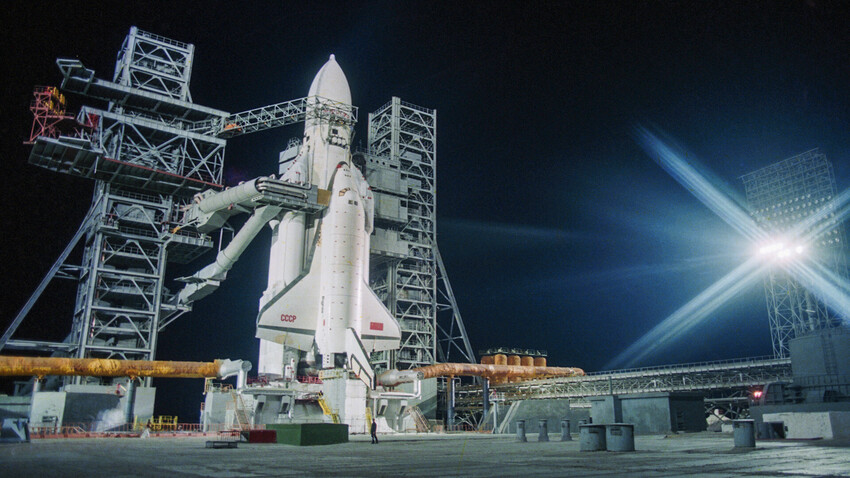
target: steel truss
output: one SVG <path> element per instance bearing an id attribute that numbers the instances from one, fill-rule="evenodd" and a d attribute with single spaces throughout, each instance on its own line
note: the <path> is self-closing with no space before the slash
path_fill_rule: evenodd
<path id="1" fill-rule="evenodd" d="M 407 369 L 431 364 L 460 354 L 462 361 L 475 361 L 437 246 L 436 237 L 436 111 L 403 102 L 396 97 L 369 116 L 369 155 L 373 158 L 384 158 L 397 172 L 401 185 L 391 192 L 376 182 L 376 228 L 383 228 L 375 235 L 390 234 L 404 247 L 393 254 L 377 257 L 373 262 L 379 265 L 378 273 L 372 275 L 372 285 L 399 322 L 402 333 L 402 346 L 397 352 L 376 354 L 372 361 L 377 367 Z M 384 199 L 395 201 L 397 211 L 401 211 L 395 221 L 381 216 L 382 194 Z"/>
<path id="2" fill-rule="evenodd" d="M 835 206 L 836 187 L 832 166 L 825 155 L 815 149 L 771 165 L 743 176 L 750 214 L 759 226 L 776 240 L 803 240 L 808 248 L 806 254 L 841 277 L 848 277 L 844 250 L 845 238 L 842 224 L 835 220 Z M 809 284 L 802 283 L 783 267 L 771 267 L 764 280 L 765 291 L 774 357 L 789 357 L 789 341 L 805 332 L 836 326 L 840 321 L 835 312 L 830 310 L 813 292 Z M 814 222 L 810 218 L 813 214 L 822 215 L 822 219 Z"/>
<path id="3" fill-rule="evenodd" d="M 193 125 L 193 129 L 210 133 L 220 137 L 228 138 L 240 135 L 303 122 L 308 119 L 318 119 L 327 121 L 332 124 L 349 126 L 353 126 L 357 121 L 357 107 L 325 98 L 315 96 L 297 99 L 233 114 L 222 119 L 215 119 Z"/>
<path id="4" fill-rule="evenodd" d="M 125 39 L 118 56 L 113 81 L 119 84 L 158 94 L 163 94 L 175 99 L 191 102 L 191 97 L 189 89 L 194 46 L 150 33 L 140 31 L 135 27 L 131 27 L 130 33 Z"/>
<path id="5" fill-rule="evenodd" d="M 501 401 L 507 403 L 519 400 L 553 398 L 569 399 L 580 407 L 587 397 L 659 392 L 701 392 L 706 398 L 707 407 L 717 408 L 736 415 L 749 404 L 741 402 L 752 388 L 761 388 L 767 383 L 792 380 L 790 358 L 750 358 L 742 359 L 590 373 L 585 376 L 548 379 L 495 385 L 490 388 Z M 459 414 L 471 415 L 480 414 L 482 403 L 481 386 L 463 386 L 458 389 L 456 408 Z"/>
<path id="6" fill-rule="evenodd" d="M 179 210 L 195 193 L 221 184 L 225 140 L 188 131 L 185 124 L 224 117 L 227 113 L 191 104 L 189 92 L 193 46 L 147 33 L 132 27 L 116 62 L 114 81 L 99 80 L 76 60 L 58 60 L 64 90 L 110 102 L 106 109 L 83 107 L 77 117 L 78 129 L 69 136 L 50 134 L 35 138 L 29 162 L 48 169 L 97 180 L 92 205 L 77 234 L 5 334 L 0 346 L 65 353 L 78 357 L 98 357 L 143 360 L 154 360 L 158 331 L 189 310 L 189 306 L 174 306 L 164 286 L 166 262 L 189 262 L 213 246 L 211 239 L 189 227 L 179 228 Z M 61 344 L 9 339 L 48 283 L 57 276 L 79 281 L 70 336 Z M 81 242 L 84 249 L 81 265 L 69 264 L 69 254 Z"/>
<path id="7" fill-rule="evenodd" d="M 66 100 L 64 95 L 59 92 L 58 88 L 54 87 L 41 86 L 35 88 L 33 100 L 30 105 L 30 111 L 32 112 L 34 119 L 29 139 L 27 143 L 31 144 L 37 137 L 42 136 L 55 137 L 59 136 L 60 124 L 64 122 L 68 122 L 74 119 L 72 115 L 67 114 L 66 109 Z"/>

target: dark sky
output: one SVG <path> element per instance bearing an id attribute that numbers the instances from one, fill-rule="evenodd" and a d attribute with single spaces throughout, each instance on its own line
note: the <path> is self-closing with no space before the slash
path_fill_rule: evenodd
<path id="1" fill-rule="evenodd" d="M 26 2 L 7 2 L 1 49 L 6 52 L 2 110 L 3 244 L 1 326 L 10 321 L 76 230 L 90 200 L 92 183 L 28 166 L 25 140 L 32 121 L 27 109 L 33 86 L 60 83 L 56 57 L 78 57 L 101 78 L 110 78 L 118 48 L 131 26 L 196 45 L 191 91 L 196 103 L 233 112 L 305 96 L 314 75 L 332 52 L 347 75 L 361 119 L 356 135 L 365 143 L 367 115 L 394 97 L 438 110 L 438 242 L 474 349 L 508 346 L 548 349 L 551 364 L 597 370 L 684 303 L 745 260 L 754 247 L 669 176 L 636 144 L 634 126 L 648 126 L 674 140 L 693 162 L 713 173 L 718 187 L 742 200 L 741 175 L 817 146 L 833 161 L 839 190 L 850 186 L 850 34 L 846 4 L 819 2 L 247 2 Z M 245 358 L 256 362 L 258 345 L 253 337 L 257 303 L 266 281 L 268 232 L 264 232 L 238 263 L 221 289 L 160 335 L 159 359 Z M 757 283 L 685 335 L 638 365 L 650 365 L 766 355 L 771 352 L 762 285 Z M 228 184 L 275 172 L 278 152 L 303 130 L 295 126 L 230 140 L 224 166 Z M 18 337 L 60 340 L 69 330 L 73 291 L 56 289 L 25 324 Z M 81 98 L 70 97 L 71 108 L 81 106 Z"/>

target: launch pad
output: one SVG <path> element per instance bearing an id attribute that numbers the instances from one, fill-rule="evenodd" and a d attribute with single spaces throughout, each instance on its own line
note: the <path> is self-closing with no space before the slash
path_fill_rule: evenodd
<path id="1" fill-rule="evenodd" d="M 97 181 L 94 205 L 71 243 L 48 276 L 71 276 L 80 282 L 71 335 L 62 343 L 10 339 L 32 299 L 0 341 L 0 347 L 83 356 L 153 359 L 159 331 L 190 310 L 193 303 L 222 285 L 227 272 L 257 232 L 268 224 L 275 231 L 270 256 L 273 269 L 258 309 L 258 337 L 263 340 L 259 369 L 262 381 L 240 381 L 235 389 L 208 390 L 203 423 L 237 428 L 285 422 L 342 422 L 362 434 L 373 417 L 384 430 L 403 430 L 416 401 L 436 394 L 436 383 L 425 393 L 418 377 L 399 388 L 378 382 L 379 373 L 449 361 L 459 350 L 462 361 L 474 362 L 435 240 L 435 112 L 394 99 L 369 116 L 368 152 L 350 151 L 350 129 L 358 114 L 348 98 L 312 89 L 307 97 L 234 114 L 194 104 L 187 92 L 193 46 L 132 29 L 111 80 L 101 80 L 78 60 L 59 59 L 63 90 L 109 103 L 108 108 L 82 107 L 71 132 L 61 133 L 59 125 L 75 121 L 64 109 L 65 99 L 55 88 L 38 90 L 33 109 L 42 130 L 33 132 L 32 165 Z M 256 131 L 304 122 L 304 135 L 281 152 L 277 172 L 224 189 L 223 172 L 224 145 L 229 139 Z M 238 212 L 252 216 L 227 246 L 220 244 L 216 262 L 182 279 L 184 285 L 175 294 L 166 289 L 166 262 L 190 262 L 214 246 L 210 235 Z M 95 379 L 72 379 L 63 384 L 70 390 L 104 386 Z M 67 258 L 76 244 L 85 244 L 82 264 L 71 266 Z M 448 312 L 449 328 L 438 326 L 438 312 Z M 448 341 L 437 340 L 440 333 L 447 333 Z M 450 377 L 446 390 L 455 389 Z"/>
<path id="2" fill-rule="evenodd" d="M 514 436 L 471 434 L 381 436 L 379 445 L 371 445 L 368 436 L 352 436 L 349 442 L 335 445 L 294 447 L 276 444 L 239 444 L 238 449 L 204 449 L 205 438 L 163 438 L 106 440 L 100 439 L 43 440 L 0 447 L 0 460 L 9 476 L 49 475 L 60 469 L 67 475 L 92 477 L 193 475 L 202 476 L 335 476 L 358 477 L 393 476 L 452 476 L 475 477 L 510 476 L 655 476 L 670 477 L 693 476 L 745 476 L 752 475 L 773 477 L 849 476 L 846 464 L 850 461 L 850 449 L 838 442 L 812 441 L 757 441 L 755 449 L 734 449 L 732 433 L 703 433 L 692 434 L 639 436 L 635 438 L 635 452 L 580 452 L 579 440 L 539 442 L 534 434 L 528 435 L 528 442 L 518 443 Z"/>

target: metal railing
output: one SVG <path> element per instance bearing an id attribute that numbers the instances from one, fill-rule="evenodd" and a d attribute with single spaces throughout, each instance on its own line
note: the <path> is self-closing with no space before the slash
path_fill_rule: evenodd
<path id="1" fill-rule="evenodd" d="M 132 423 L 128 423 L 110 426 L 106 430 L 100 422 L 69 423 L 61 426 L 53 425 L 29 425 L 30 437 L 34 439 L 79 438 L 108 438 L 139 437 L 145 432 L 145 428 L 136 426 Z M 149 436 L 153 438 L 160 437 L 176 437 L 215 436 L 221 438 L 231 438 L 238 439 L 241 431 L 253 430 L 265 430 L 264 424 L 246 426 L 243 430 L 236 429 L 225 424 L 208 424 L 205 432 L 203 425 L 198 423 L 175 423 L 173 427 L 156 431 L 148 429 Z"/>

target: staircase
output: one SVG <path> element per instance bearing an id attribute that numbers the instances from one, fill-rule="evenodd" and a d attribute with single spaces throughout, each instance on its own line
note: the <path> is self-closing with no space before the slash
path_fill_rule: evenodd
<path id="1" fill-rule="evenodd" d="M 422 433 L 426 433 L 432 431 L 430 424 L 421 411 L 418 406 L 413 406 L 409 408 L 408 413 L 413 417 L 416 427 L 417 432 Z"/>
<path id="2" fill-rule="evenodd" d="M 517 412 L 520 404 L 523 401 L 514 401 L 510 406 L 504 418 L 500 422 L 498 431 L 493 432 L 495 433 L 510 433 L 510 424 Z"/>
<path id="3" fill-rule="evenodd" d="M 234 428 L 243 431 L 250 430 L 251 426 L 251 421 L 245 404 L 241 395 L 235 391 L 231 391 L 231 395 L 233 399 L 234 407 Z"/>
<path id="4" fill-rule="evenodd" d="M 336 412 L 331 409 L 323 397 L 320 396 L 318 399 L 318 402 L 324 414 L 330 416 L 334 424 L 339 424 L 340 422 L 339 416 Z"/>

